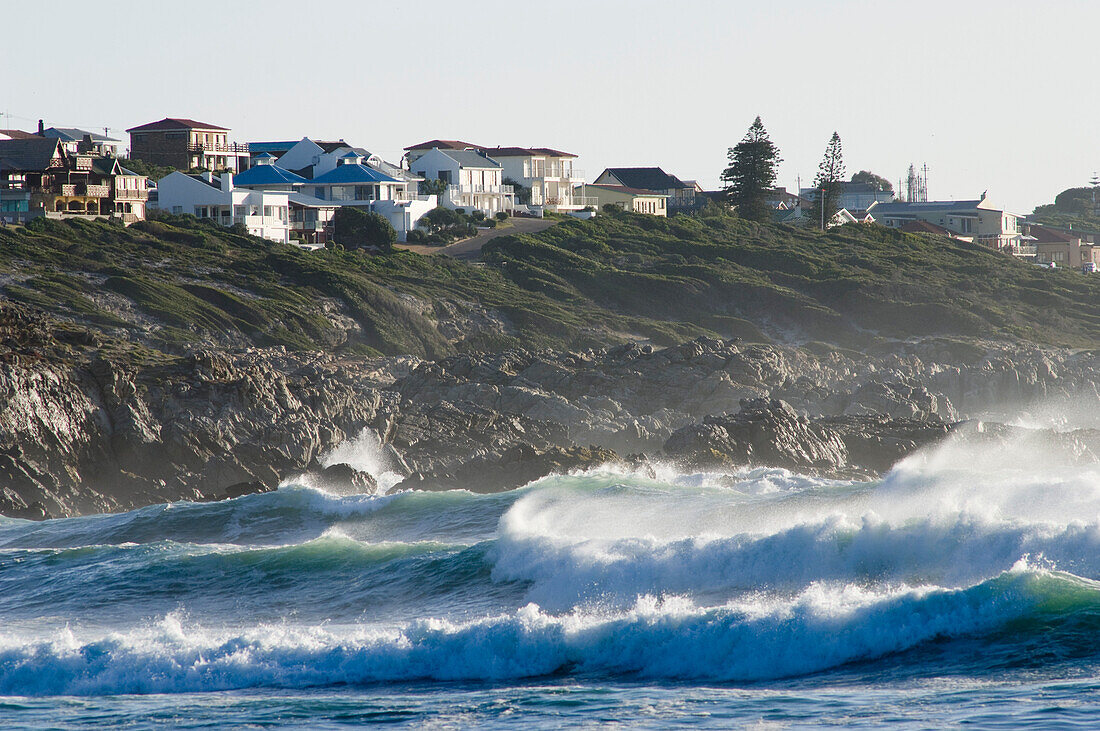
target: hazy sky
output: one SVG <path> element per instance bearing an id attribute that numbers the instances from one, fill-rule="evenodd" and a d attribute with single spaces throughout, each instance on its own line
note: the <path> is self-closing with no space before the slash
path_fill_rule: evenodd
<path id="1" fill-rule="evenodd" d="M 1069 186 L 1084 185 L 1100 166 L 1095 143 L 1100 104 L 1093 79 L 1100 3 L 1093 0 L 858 1 L 786 0 L 779 2 L 659 0 L 541 2 L 331 1 L 102 2 L 96 6 L 63 0 L 48 5 L 4 0 L 0 9 L 0 115 L 0 126 L 31 130 L 41 116 L 48 126 L 109 127 L 129 143 L 123 129 L 167 116 L 188 117 L 232 128 L 236 141 L 342 137 L 396 162 L 405 146 L 433 138 L 461 139 L 484 145 L 548 146 L 577 153 L 590 181 L 606 166 L 657 165 L 676 175 L 716 187 L 728 147 L 738 142 L 758 113 L 784 157 L 779 182 L 790 189 L 813 178 L 829 135 L 840 132 L 848 174 L 867 168 L 897 183 L 910 162 L 929 164 L 930 198 L 971 198 L 983 192 L 1018 212 L 1027 212 Z"/>

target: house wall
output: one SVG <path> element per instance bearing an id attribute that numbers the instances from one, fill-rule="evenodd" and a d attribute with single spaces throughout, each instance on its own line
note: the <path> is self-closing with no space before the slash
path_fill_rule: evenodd
<path id="1" fill-rule="evenodd" d="M 296 171 L 313 165 L 320 156 L 324 154 L 324 149 L 311 140 L 306 138 L 296 144 L 282 156 L 278 158 L 275 164 L 285 169 Z"/>
<path id="2" fill-rule="evenodd" d="M 589 197 L 595 197 L 598 201 L 598 205 L 614 204 L 637 213 L 644 213 L 663 217 L 667 215 L 667 200 L 664 196 L 656 195 L 641 195 L 592 186 L 588 186 L 586 192 Z"/>
<path id="3" fill-rule="evenodd" d="M 152 164 L 188 169 L 190 166 L 190 157 L 187 147 L 189 139 L 187 130 L 158 130 L 131 133 L 131 145 L 130 156 Z"/>
<path id="4" fill-rule="evenodd" d="M 240 188 L 225 191 L 197 180 L 181 172 L 175 172 L 158 181 L 158 209 L 171 213 L 196 215 L 196 208 L 206 208 L 208 217 L 225 226 L 243 222 L 250 234 L 285 243 L 289 241 L 289 202 L 287 193 L 262 191 Z M 217 208 L 217 215 L 211 215 L 210 207 Z M 227 208 L 230 215 L 221 215 Z"/>

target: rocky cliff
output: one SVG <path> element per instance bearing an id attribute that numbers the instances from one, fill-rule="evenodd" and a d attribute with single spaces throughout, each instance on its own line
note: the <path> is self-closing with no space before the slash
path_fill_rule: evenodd
<path id="1" fill-rule="evenodd" d="M 377 434 L 402 488 L 499 490 L 516 487 L 547 473 L 617 461 L 675 460 L 694 466 L 765 464 L 836 474 L 868 475 L 888 469 L 899 457 L 941 438 L 959 422 L 1061 399 L 1092 406 L 1099 402 L 1100 354 L 1017 345 L 936 340 L 894 344 L 869 353 L 842 352 L 823 346 L 783 347 L 704 338 L 660 350 L 635 344 L 577 352 L 514 350 L 484 356 L 460 355 L 434 361 L 408 357 L 342 357 L 314 352 L 288 352 L 285 348 L 197 349 L 177 358 L 153 354 L 144 360 L 10 306 L 0 314 L 0 514 L 37 518 L 126 509 L 160 501 L 214 499 L 274 488 L 284 478 L 305 471 L 321 472 L 320 458 L 365 428 Z M 1095 452 L 1095 439 L 1078 439 L 1085 454 Z M 374 486 L 365 476 L 359 487 Z"/>

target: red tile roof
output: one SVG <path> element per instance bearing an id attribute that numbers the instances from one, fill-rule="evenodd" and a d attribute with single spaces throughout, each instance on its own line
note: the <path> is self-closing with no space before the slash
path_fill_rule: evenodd
<path id="1" fill-rule="evenodd" d="M 406 151 L 419 150 L 429 150 L 434 148 L 445 149 L 455 149 L 460 150 L 470 148 L 478 149 L 477 145 L 457 140 L 441 140 L 437 139 L 404 148 Z"/>
<path id="2" fill-rule="evenodd" d="M 162 120 L 127 129 L 126 132 L 143 131 L 175 130 L 182 129 L 201 129 L 206 130 L 229 131 L 228 128 L 184 118 L 164 118 Z"/>
<path id="3" fill-rule="evenodd" d="M 1069 243 L 1078 238 L 1080 238 L 1071 234 L 1042 226 L 1032 225 L 1029 234 L 1035 239 L 1036 243 Z"/>
<path id="4" fill-rule="evenodd" d="M 930 222 L 918 219 L 906 223 L 898 229 L 907 233 L 923 233 L 950 236 L 955 236 L 956 234 L 948 229 Z M 874 212 L 870 213 L 873 217 Z"/>

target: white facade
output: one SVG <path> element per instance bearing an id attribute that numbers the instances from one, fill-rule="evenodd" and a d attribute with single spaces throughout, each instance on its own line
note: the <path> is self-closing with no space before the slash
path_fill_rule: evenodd
<path id="1" fill-rule="evenodd" d="M 503 211 L 511 211 L 514 207 L 514 186 L 503 184 L 503 168 L 499 162 L 472 150 L 442 150 L 434 148 L 419 156 L 412 164 L 412 173 L 428 180 L 441 180 L 447 184 L 443 199 L 443 205 L 452 209 L 479 210 L 488 215 Z"/>
<path id="2" fill-rule="evenodd" d="M 289 205 L 287 192 L 257 190 L 233 187 L 231 172 L 218 177 L 207 173 L 200 179 L 177 171 L 158 181 L 158 208 L 171 213 L 188 214 L 210 219 L 226 227 L 242 223 L 250 234 L 283 243 L 289 243 Z"/>
<path id="3" fill-rule="evenodd" d="M 502 164 L 504 177 L 531 189 L 530 205 L 558 211 L 575 211 L 590 206 L 598 206 L 598 199 L 585 196 L 584 170 L 574 169 L 574 156 L 549 150 L 514 148 L 490 148 L 483 151 Z"/>

